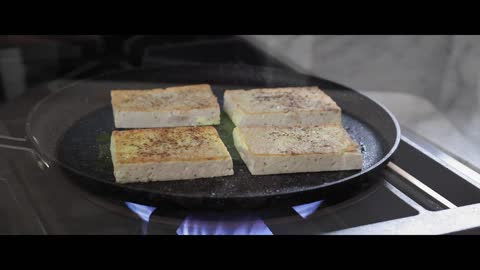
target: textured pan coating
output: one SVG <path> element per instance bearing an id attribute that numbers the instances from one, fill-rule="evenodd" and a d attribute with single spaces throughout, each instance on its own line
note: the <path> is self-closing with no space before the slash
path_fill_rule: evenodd
<path id="1" fill-rule="evenodd" d="M 400 130 L 393 116 L 386 110 L 370 99 L 344 86 L 325 80 L 274 68 L 234 65 L 188 66 L 182 65 L 150 69 L 130 70 L 108 74 L 95 79 L 96 84 L 86 83 L 78 83 L 47 100 L 31 114 L 30 138 L 38 139 L 44 154 L 60 161 L 66 172 L 73 172 L 75 177 L 82 176 L 78 183 L 112 198 L 144 204 L 163 206 L 166 202 L 194 208 L 218 208 L 235 207 L 250 208 L 271 205 L 278 209 L 279 204 L 305 203 L 348 193 L 348 190 L 356 190 L 355 186 L 364 182 L 364 176 L 381 171 L 400 141 Z M 352 137 L 361 147 L 364 160 L 362 171 L 345 171 L 280 175 L 265 175 L 252 177 L 241 160 L 237 161 L 237 154 L 231 138 L 231 120 L 227 117 L 222 117 L 221 125 L 216 127 L 231 153 L 235 163 L 235 175 L 196 181 L 168 181 L 145 184 L 120 185 L 115 182 L 109 148 L 111 132 L 114 128 L 110 101 L 110 89 L 121 89 L 124 81 L 135 82 L 128 85 L 132 89 L 148 89 L 155 81 L 161 88 L 176 84 L 193 84 L 205 81 L 212 82 L 212 89 L 222 105 L 223 89 L 247 89 L 271 87 L 283 87 L 287 85 L 317 85 L 343 109 L 342 116 L 343 125 Z M 100 97 L 104 104 L 93 103 L 85 98 L 79 99 L 79 97 Z M 59 112 L 67 112 L 76 111 L 74 115 Z M 70 105 L 62 110 L 63 103 Z"/>

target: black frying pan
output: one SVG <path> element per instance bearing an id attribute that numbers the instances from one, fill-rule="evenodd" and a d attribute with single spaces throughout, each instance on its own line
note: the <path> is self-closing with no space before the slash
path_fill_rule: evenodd
<path id="1" fill-rule="evenodd" d="M 49 96 L 38 103 L 30 114 L 27 125 L 27 136 L 32 142 L 36 151 L 51 166 L 59 166 L 80 183 L 96 192 L 112 198 L 153 205 L 165 203 L 198 208 L 247 208 L 276 206 L 280 204 L 334 198 L 339 198 L 367 182 L 371 174 L 383 168 L 397 147 L 400 139 L 399 125 L 391 113 L 383 107 L 360 93 L 341 85 L 326 80 L 281 69 L 240 65 L 202 65 L 200 66 L 176 66 L 153 69 L 136 69 L 110 73 L 73 84 Z M 231 133 L 234 126 L 228 117 L 222 112 L 221 126 L 216 126 L 234 161 L 234 176 L 204 179 L 172 181 L 136 184 L 119 184 L 115 183 L 109 149 L 111 132 L 114 128 L 112 110 L 110 103 L 110 89 L 142 89 L 199 83 L 210 83 L 222 106 L 224 89 L 267 87 L 304 86 L 318 86 L 334 99 L 343 111 L 343 124 L 353 139 L 361 145 L 364 161 L 362 170 L 256 176 L 252 176 L 240 158 L 233 145 Z"/>

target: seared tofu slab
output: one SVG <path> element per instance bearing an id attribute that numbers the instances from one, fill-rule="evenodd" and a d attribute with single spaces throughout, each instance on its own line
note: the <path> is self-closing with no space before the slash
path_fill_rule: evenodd
<path id="1" fill-rule="evenodd" d="M 111 101 L 113 109 L 115 128 L 144 128 L 165 127 L 188 126 L 219 125 L 220 121 L 220 108 L 217 99 L 208 84 L 201 84 L 160 89 L 142 90 L 111 90 Z"/>
<path id="2" fill-rule="evenodd" d="M 337 124 L 341 123 L 341 109 L 330 97 L 317 87 L 292 87 L 290 88 L 274 88 L 243 90 L 226 90 L 224 94 L 224 109 L 236 126 L 283 126 Z"/>
<path id="3" fill-rule="evenodd" d="M 220 176 L 233 175 L 233 165 L 231 157 L 215 128 L 210 126 L 201 127 L 185 127 L 140 129 L 113 131 L 111 138 L 111 150 L 114 169 L 114 175 L 118 183 L 146 182 L 155 181 L 180 180 L 215 177 Z"/>
<path id="4" fill-rule="evenodd" d="M 353 140 L 342 126 L 337 124 L 328 124 L 330 125 L 312 126 L 266 127 L 236 127 L 233 132 L 235 146 L 250 172 L 254 175 L 278 174 L 293 173 L 350 170 L 358 170 L 362 168 L 363 162 L 362 154 L 357 143 Z"/>

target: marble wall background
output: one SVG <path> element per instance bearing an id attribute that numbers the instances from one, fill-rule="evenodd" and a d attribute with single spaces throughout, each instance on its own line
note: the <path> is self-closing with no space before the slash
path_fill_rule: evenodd
<path id="1" fill-rule="evenodd" d="M 362 91 L 390 108 L 395 114 L 403 126 L 410 128 L 480 169 L 480 36 L 349 36 L 244 36 L 247 40 L 279 59 L 299 70 L 336 81 Z"/>

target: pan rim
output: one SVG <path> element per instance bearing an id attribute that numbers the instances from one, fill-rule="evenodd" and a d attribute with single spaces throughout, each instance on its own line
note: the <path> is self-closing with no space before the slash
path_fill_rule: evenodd
<path id="1" fill-rule="evenodd" d="M 327 82 L 353 92 L 369 100 L 380 107 L 388 116 L 395 126 L 396 137 L 392 147 L 379 161 L 369 167 L 354 174 L 341 179 L 323 184 L 320 186 L 316 186 L 305 188 L 300 191 L 280 192 L 274 192 L 271 194 L 263 194 L 261 198 L 269 198 L 281 196 L 298 194 L 325 188 L 335 185 L 341 184 L 367 174 L 376 169 L 384 165 L 396 151 L 401 141 L 401 129 L 398 121 L 391 111 L 379 102 L 352 88 L 340 83 L 325 78 L 303 73 L 295 70 L 291 70 L 284 68 L 265 66 L 258 66 L 246 64 L 222 64 L 221 68 L 228 67 L 247 67 L 261 69 L 274 70 L 278 72 L 285 72 L 297 75 L 303 76 L 307 79 L 320 80 Z M 45 103 L 57 95 L 74 86 L 95 78 L 100 78 L 109 74 L 121 73 L 133 71 L 171 69 L 180 67 L 177 65 L 168 65 L 161 67 L 142 67 L 138 68 L 134 67 L 114 70 L 83 79 L 75 81 L 58 89 L 54 92 L 49 94 L 37 102 L 33 108 L 29 112 L 25 126 L 26 137 L 31 143 L 36 153 L 46 160 L 58 165 L 83 177 L 96 180 L 108 185 L 118 188 L 118 184 L 93 177 L 63 163 L 56 158 L 52 157 L 41 150 L 41 146 L 33 135 L 31 123 L 38 109 Z M 209 197 L 180 194 L 174 196 L 171 194 L 161 194 L 162 197 L 167 198 L 171 197 L 189 199 L 197 199 L 230 200 L 255 198 L 259 195 L 234 195 L 223 197 Z M 183 68 L 205 68 L 205 66 L 217 67 L 220 65 L 208 64 L 186 64 L 179 66 Z M 133 186 L 128 186 L 129 190 L 137 192 L 147 192 L 146 189 Z"/>

